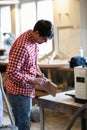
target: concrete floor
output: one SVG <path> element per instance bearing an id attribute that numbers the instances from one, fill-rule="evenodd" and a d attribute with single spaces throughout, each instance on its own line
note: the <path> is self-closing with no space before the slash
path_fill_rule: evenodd
<path id="1" fill-rule="evenodd" d="M 45 110 L 45 130 L 66 130 L 67 126 L 68 126 L 69 122 L 70 121 L 72 117 L 68 115 L 66 115 L 62 113 L 58 113 L 58 112 L 46 109 Z M 29 130 L 41 130 L 40 127 L 40 122 L 32 122 L 31 120 L 31 129 Z M 77 119 L 77 120 L 74 125 L 72 129 L 73 130 L 81 130 L 80 125 L 80 119 Z M 3 124 L 10 124 L 10 122 L 9 117 L 5 114 L 4 113 Z"/>

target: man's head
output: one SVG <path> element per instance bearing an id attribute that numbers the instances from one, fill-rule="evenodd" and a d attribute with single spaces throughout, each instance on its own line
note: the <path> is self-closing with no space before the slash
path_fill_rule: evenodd
<path id="1" fill-rule="evenodd" d="M 49 39 L 52 39 L 54 35 L 54 28 L 51 22 L 47 20 L 41 20 L 37 21 L 37 22 L 34 27 L 33 30 L 35 32 L 36 36 L 35 38 L 36 42 L 40 43 L 38 44 L 45 42 Z"/>

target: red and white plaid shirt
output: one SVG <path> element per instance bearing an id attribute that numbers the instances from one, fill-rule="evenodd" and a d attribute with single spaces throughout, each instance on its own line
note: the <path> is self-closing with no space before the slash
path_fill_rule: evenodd
<path id="1" fill-rule="evenodd" d="M 36 42 L 34 40 L 30 34 L 30 31 L 27 31 L 20 35 L 13 44 L 9 54 L 9 61 L 6 72 L 7 76 L 6 89 L 7 93 L 10 93 L 16 95 L 14 94 L 26 95 L 24 96 L 34 97 L 35 95 L 35 89 L 33 84 L 28 81 L 30 77 L 36 77 L 37 67 L 38 67 L 37 62 L 38 50 L 38 46 Z"/>

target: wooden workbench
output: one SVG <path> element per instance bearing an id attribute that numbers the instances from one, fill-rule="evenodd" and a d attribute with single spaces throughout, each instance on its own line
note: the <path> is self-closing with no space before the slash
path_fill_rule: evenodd
<path id="1" fill-rule="evenodd" d="M 73 100 L 75 99 L 69 96 L 68 96 L 64 94 L 68 92 L 69 93 L 75 92 L 73 91 L 75 90 L 70 90 L 72 91 L 69 91 L 57 93 L 55 97 L 54 97 L 50 95 L 39 97 L 38 100 L 40 107 L 40 111 L 41 109 L 40 113 L 40 117 L 41 121 L 40 119 L 41 123 L 40 121 L 41 125 L 41 130 L 45 130 L 44 113 L 44 109 L 46 108 L 60 112 L 71 115 L 74 115 L 77 111 L 79 108 L 83 106 L 83 104 L 78 103 Z M 81 123 L 82 127 L 82 129 L 80 130 L 87 130 L 87 118 L 85 119 L 84 120 L 82 116 L 81 118 L 82 124 Z"/>

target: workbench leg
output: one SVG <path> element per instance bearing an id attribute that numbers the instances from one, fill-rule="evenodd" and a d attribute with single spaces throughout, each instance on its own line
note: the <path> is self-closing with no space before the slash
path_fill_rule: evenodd
<path id="1" fill-rule="evenodd" d="M 44 123 L 44 109 L 40 104 L 40 120 L 41 130 L 45 130 Z"/>
<path id="2" fill-rule="evenodd" d="M 87 130 L 87 119 L 85 118 L 81 118 L 81 130 Z"/>

